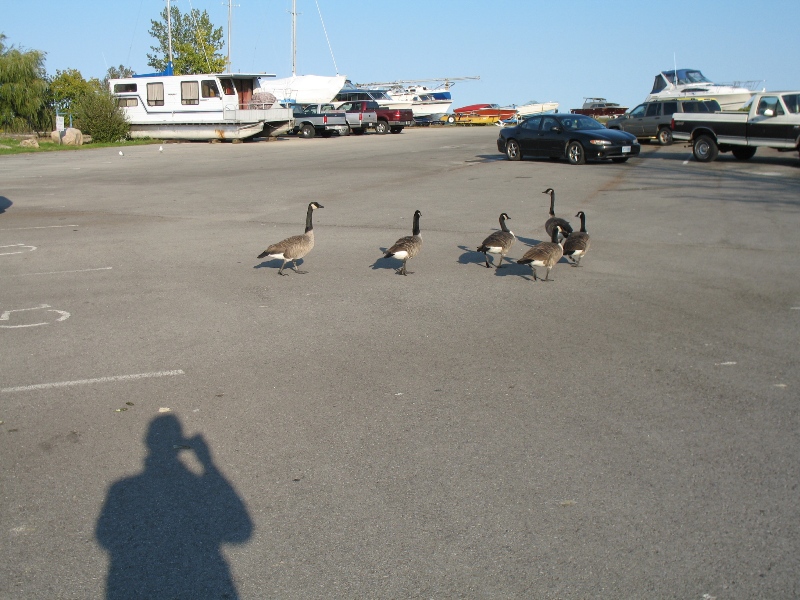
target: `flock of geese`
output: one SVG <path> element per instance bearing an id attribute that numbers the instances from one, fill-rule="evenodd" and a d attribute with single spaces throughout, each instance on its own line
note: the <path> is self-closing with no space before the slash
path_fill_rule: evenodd
<path id="1" fill-rule="evenodd" d="M 555 192 L 551 187 L 542 192 L 550 195 L 549 219 L 545 222 L 545 229 L 551 240 L 542 242 L 531 247 L 516 263 L 530 265 L 533 273 L 534 280 L 551 281 L 550 272 L 563 256 L 569 260 L 572 266 L 579 267 L 581 259 L 586 255 L 590 246 L 590 239 L 586 229 L 586 214 L 581 210 L 575 215 L 581 219 L 581 230 L 575 233 L 569 222 L 562 218 L 556 217 L 554 212 Z M 283 271 L 289 261 L 292 265 L 292 270 L 299 274 L 308 273 L 297 269 L 296 261 L 306 256 L 314 247 L 314 235 L 312 217 L 314 210 L 325 208 L 317 202 L 312 202 L 308 205 L 305 234 L 292 236 L 268 247 L 257 258 L 270 258 L 284 260 L 277 274 L 286 275 Z M 503 268 L 502 262 L 512 248 L 516 237 L 506 224 L 510 217 L 504 212 L 498 217 L 501 229 L 490 234 L 476 250 L 485 254 L 485 267 L 490 268 L 489 254 L 499 255 L 496 268 Z M 385 253 L 383 258 L 394 258 L 402 260 L 402 265 L 396 272 L 402 275 L 414 273 L 406 270 L 407 261 L 415 257 L 420 252 L 422 245 L 420 226 L 421 211 L 416 210 L 413 219 L 412 235 L 399 238 Z M 546 268 L 546 275 L 544 279 L 538 277 L 536 267 Z"/>

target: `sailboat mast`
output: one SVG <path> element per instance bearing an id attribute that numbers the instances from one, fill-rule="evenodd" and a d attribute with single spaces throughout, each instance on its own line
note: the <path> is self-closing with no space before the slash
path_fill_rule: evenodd
<path id="1" fill-rule="evenodd" d="M 171 24 L 171 11 L 170 0 L 166 0 L 167 8 L 168 37 L 168 53 L 167 74 L 172 76 L 173 72 L 173 58 L 172 47 Z"/>
<path id="2" fill-rule="evenodd" d="M 293 0 L 292 3 L 292 65 L 292 76 L 296 76 L 296 9 L 296 0 Z"/>
<path id="3" fill-rule="evenodd" d="M 227 47 L 227 59 L 226 68 L 229 73 L 232 71 L 231 58 L 231 39 L 232 17 L 232 0 L 228 0 L 228 24 Z"/>

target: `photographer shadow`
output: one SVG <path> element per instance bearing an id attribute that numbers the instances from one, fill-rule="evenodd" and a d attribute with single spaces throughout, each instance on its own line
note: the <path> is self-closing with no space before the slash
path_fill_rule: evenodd
<path id="1" fill-rule="evenodd" d="M 163 415 L 151 420 L 145 439 L 149 451 L 141 473 L 115 482 L 110 487 L 96 527 L 97 541 L 111 555 L 105 597 L 109 600 L 144 598 L 222 598 L 234 600 L 239 597 L 227 562 L 221 551 L 222 544 L 243 544 L 251 538 L 253 525 L 243 501 L 213 462 L 208 446 L 201 435 L 185 440 L 180 422 L 175 415 Z M 202 473 L 196 473 L 179 459 L 179 453 L 190 450 L 202 467 Z"/>

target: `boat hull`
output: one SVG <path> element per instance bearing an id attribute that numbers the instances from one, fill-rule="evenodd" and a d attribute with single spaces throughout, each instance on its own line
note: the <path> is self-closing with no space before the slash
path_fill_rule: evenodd
<path id="1" fill-rule="evenodd" d="M 539 103 L 517 106 L 516 110 L 519 117 L 525 117 L 531 115 L 557 111 L 559 107 L 559 102 L 548 102 L 546 103 Z"/>
<path id="2" fill-rule="evenodd" d="M 274 109 L 248 110 L 225 110 L 222 120 L 218 114 L 203 115 L 202 113 L 191 115 L 175 113 L 161 114 L 150 114 L 147 119 L 131 120 L 130 137 L 135 139 L 148 138 L 196 141 L 221 140 L 241 140 L 256 136 L 262 133 L 273 136 L 288 132 L 293 127 L 293 117 L 291 109 L 278 108 Z"/>
<path id="3" fill-rule="evenodd" d="M 330 103 L 345 84 L 346 76 L 326 76 L 304 75 L 278 79 L 261 79 L 258 88 L 254 91 L 270 93 L 274 95 L 279 103 L 306 104 Z"/>
<path id="4" fill-rule="evenodd" d="M 719 89 L 718 87 L 710 87 L 706 90 L 689 92 L 678 90 L 668 90 L 664 92 L 648 95 L 644 102 L 682 98 L 694 98 L 715 99 L 719 103 L 722 110 L 737 110 L 743 106 L 752 96 L 755 92 L 744 89 L 733 92 Z"/>

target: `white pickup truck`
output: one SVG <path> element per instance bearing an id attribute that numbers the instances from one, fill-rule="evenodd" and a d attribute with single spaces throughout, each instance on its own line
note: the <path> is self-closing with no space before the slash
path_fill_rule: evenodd
<path id="1" fill-rule="evenodd" d="M 759 147 L 767 147 L 785 151 L 800 151 L 800 91 L 758 93 L 739 111 L 726 111 L 709 114 L 697 113 L 675 113 L 671 123 L 674 141 L 686 141 L 692 144 L 694 158 L 702 163 L 715 160 L 720 152 L 731 151 L 735 158 L 745 160 L 751 158 Z"/>

